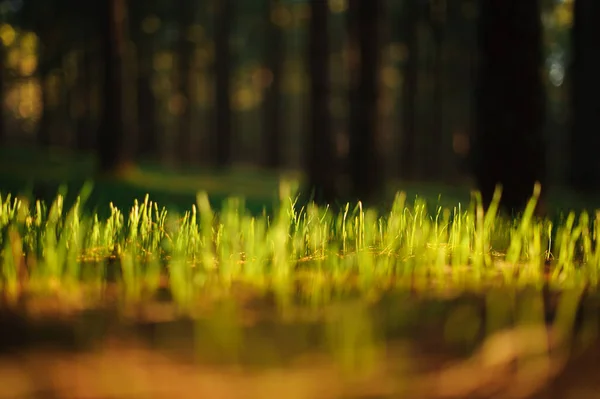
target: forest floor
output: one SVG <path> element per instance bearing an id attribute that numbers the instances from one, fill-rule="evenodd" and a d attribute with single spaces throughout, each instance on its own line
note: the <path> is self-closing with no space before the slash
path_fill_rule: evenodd
<path id="1" fill-rule="evenodd" d="M 198 168 L 189 168 L 183 171 L 161 167 L 148 163 L 141 163 L 124 175 L 114 178 L 96 177 L 93 157 L 58 150 L 46 151 L 31 149 L 0 149 L 0 194 L 15 193 L 27 196 L 32 194 L 49 202 L 55 197 L 60 187 L 67 188 L 67 203 L 74 198 L 85 181 L 92 180 L 95 188 L 87 205 L 92 209 L 97 206 L 101 212 L 111 202 L 116 206 L 123 208 L 130 206 L 134 198 L 141 199 L 148 193 L 152 199 L 172 209 L 186 210 L 194 202 L 197 191 L 207 191 L 214 205 L 219 205 L 226 198 L 233 195 L 245 198 L 247 206 L 256 213 L 260 213 L 264 207 L 270 208 L 277 197 L 278 184 L 282 174 L 238 168 L 230 171 L 216 171 Z"/>
<path id="2" fill-rule="evenodd" d="M 66 203 L 70 203 L 85 181 L 94 180 L 95 189 L 88 203 L 89 208 L 100 212 L 110 202 L 121 208 L 129 206 L 134 198 L 141 199 L 148 193 L 151 199 L 175 210 L 186 210 L 194 202 L 197 191 L 206 191 L 209 195 L 213 206 L 219 207 L 223 200 L 231 196 L 244 197 L 248 210 L 259 215 L 265 207 L 269 211 L 277 197 L 280 179 L 302 180 L 302 172 L 292 170 L 278 173 L 242 166 L 234 167 L 226 171 L 217 171 L 201 167 L 175 168 L 160 166 L 155 163 L 141 162 L 126 174 L 117 178 L 95 178 L 95 167 L 93 157 L 58 149 L 46 150 L 27 148 L 0 148 L 0 194 L 16 193 L 35 196 L 50 201 L 55 197 L 60 187 L 66 187 L 68 192 Z M 473 187 L 467 178 L 458 183 L 420 182 L 405 182 L 393 179 L 388 181 L 385 195 L 390 201 L 398 190 L 406 191 L 408 199 L 419 197 L 433 203 L 438 203 L 444 206 L 451 206 L 459 203 L 466 204 L 470 201 L 470 192 Z M 594 209 L 600 206 L 600 196 L 582 196 L 562 187 L 548 187 L 548 209 L 555 211 Z"/>
<path id="3" fill-rule="evenodd" d="M 379 211 L 353 204 L 337 211 L 315 206 L 295 207 L 293 188 L 280 182 L 282 175 L 241 168 L 220 172 L 195 169 L 180 172 L 143 163 L 117 179 L 98 178 L 83 211 L 75 206 L 80 189 L 95 172 L 90 158 L 66 153 L 0 149 L 0 382 L 0 399 L 35 398 L 182 398 L 204 396 L 215 398 L 363 399 L 412 397 L 425 399 L 460 398 L 550 399 L 599 397 L 600 307 L 600 239 L 589 225 L 600 226 L 600 216 L 593 213 L 554 221 L 534 219 L 531 205 L 520 220 L 504 220 L 491 208 L 485 215 L 479 203 L 472 203 L 468 186 L 390 182 L 391 209 Z M 554 189 L 551 202 L 556 209 L 594 208 L 595 200 Z M 32 194 L 47 201 L 48 208 L 5 200 L 8 193 L 25 197 Z M 280 211 L 267 216 L 260 213 L 272 207 Z M 293 180 L 301 176 L 291 172 L 282 176 Z"/>
<path id="4" fill-rule="evenodd" d="M 527 345 L 533 346 L 545 333 L 526 328 L 509 330 L 491 335 L 472 352 L 459 354 L 448 346 L 431 326 L 409 337 L 388 340 L 366 357 L 359 355 L 357 362 L 368 360 L 365 364 L 349 369 L 321 349 L 306 350 L 285 363 L 258 366 L 237 361 L 228 363 L 202 360 L 199 356 L 190 356 L 190 352 L 199 353 L 191 340 L 177 333 L 177 328 L 164 322 L 152 326 L 152 330 L 176 331 L 172 336 L 163 338 L 162 346 L 156 341 L 151 343 L 138 332 L 135 339 L 130 336 L 106 337 L 87 349 L 67 350 L 55 347 L 49 342 L 0 354 L 0 399 L 63 399 L 106 398 L 124 399 L 169 398 L 179 399 L 203 397 L 218 399 L 274 399 L 282 397 L 297 399 L 397 399 L 402 398 L 437 399 L 600 399 L 600 346 L 597 342 L 572 355 L 557 352 L 547 357 L 536 351 L 532 356 L 522 356 Z M 266 339 L 272 339 L 270 352 L 285 353 L 291 341 L 284 342 L 276 330 L 264 334 Z M 370 350 L 359 343 L 352 349 L 358 353 Z M 521 342 L 523 353 L 510 352 Z M 165 346 L 165 341 L 177 342 L 178 348 Z M 250 348 L 257 342 L 247 341 L 245 347 Z M 4 331 L 12 329 L 4 325 Z"/>

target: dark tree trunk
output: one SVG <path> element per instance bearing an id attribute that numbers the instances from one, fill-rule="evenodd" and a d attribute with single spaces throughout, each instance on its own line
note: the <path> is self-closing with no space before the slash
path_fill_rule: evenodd
<path id="1" fill-rule="evenodd" d="M 443 55 L 444 47 L 444 43 L 446 11 L 446 0 L 432 0 L 430 10 L 430 21 L 433 34 L 434 45 L 433 74 L 434 83 L 433 87 L 432 132 L 431 136 L 428 141 L 428 146 L 427 157 L 423 157 L 425 162 L 423 169 L 427 171 L 427 177 L 431 179 L 444 180 L 447 165 L 444 161 L 446 156 L 444 133 L 444 76 L 445 68 Z"/>
<path id="2" fill-rule="evenodd" d="M 136 96 L 137 112 L 137 128 L 138 132 L 137 155 L 144 157 L 156 157 L 159 153 L 159 132 L 156 115 L 157 113 L 156 98 L 152 88 L 154 45 L 156 38 L 153 31 L 149 32 L 143 30 L 143 20 L 151 13 L 156 12 L 156 0 L 147 0 L 143 3 L 137 3 L 130 9 L 132 21 L 132 30 L 137 52 Z"/>
<path id="3" fill-rule="evenodd" d="M 381 193 L 384 181 L 378 140 L 379 135 L 378 116 L 380 47 L 379 38 L 379 26 L 382 4 L 381 0 L 349 0 L 349 18 L 350 42 L 357 55 L 356 62 L 350 64 L 350 168 L 353 196 L 364 201 L 377 199 Z"/>
<path id="4" fill-rule="evenodd" d="M 401 178 L 408 180 L 416 179 L 416 104 L 418 73 L 418 46 L 417 29 L 419 18 L 418 5 L 416 1 L 405 1 L 404 12 L 403 35 L 408 54 L 404 69 L 404 77 L 403 82 L 401 122 L 402 129 L 398 152 L 399 156 L 399 173 Z"/>
<path id="5" fill-rule="evenodd" d="M 154 157 L 159 155 L 159 138 L 156 117 L 156 99 L 152 88 L 151 75 L 152 68 L 151 61 L 147 58 L 145 54 L 140 54 L 138 60 L 140 67 L 139 73 L 137 79 L 137 94 L 139 141 L 138 148 L 139 155 L 147 157 Z"/>
<path id="6" fill-rule="evenodd" d="M 101 37 L 104 66 L 103 87 L 104 85 L 103 111 L 97 140 L 100 172 L 106 174 L 116 173 L 129 163 L 131 155 L 128 140 L 127 142 L 123 124 L 123 61 L 125 54 L 125 39 L 124 22 L 126 5 L 125 0 L 107 0 L 101 7 L 102 36 Z"/>
<path id="7" fill-rule="evenodd" d="M 479 22 L 479 45 L 480 57 L 478 89 L 476 95 L 478 107 L 476 141 L 474 150 L 476 158 L 474 173 L 485 204 L 489 204 L 496 184 L 503 185 L 502 207 L 509 211 L 521 211 L 530 197 L 536 180 L 544 184 L 545 172 L 545 151 L 542 133 L 544 108 L 543 89 L 541 75 L 542 43 L 542 33 L 538 0 L 481 0 Z"/>
<path id="8" fill-rule="evenodd" d="M 215 119 L 214 139 L 216 155 L 215 160 L 215 165 L 220 168 L 226 167 L 231 164 L 232 124 L 232 115 L 230 99 L 231 55 L 229 44 L 231 35 L 233 15 L 234 0 L 217 0 L 215 4 L 216 11 L 215 28 Z"/>
<path id="9" fill-rule="evenodd" d="M 283 33 L 281 27 L 276 24 L 272 17 L 273 10 L 280 5 L 280 0 L 268 0 L 267 11 L 267 15 L 268 21 L 266 31 L 266 59 L 267 65 L 271 73 L 272 80 L 266 90 L 264 109 L 264 142 L 265 148 L 264 159 L 264 163 L 267 168 L 278 168 L 282 166 L 281 147 L 281 138 L 283 122 L 283 114 L 281 94 L 282 63 L 283 61 Z"/>
<path id="10" fill-rule="evenodd" d="M 330 90 L 329 67 L 329 48 L 328 31 L 329 9 L 326 1 L 310 1 L 311 14 L 310 19 L 307 57 L 310 81 L 310 113 L 307 136 L 307 157 L 306 164 L 309 186 L 314 196 L 315 201 L 323 203 L 332 203 L 336 198 L 335 180 L 337 171 L 336 158 L 334 153 L 333 138 L 331 132 L 331 116 L 329 110 Z"/>
<path id="11" fill-rule="evenodd" d="M 6 138 L 6 130 L 4 112 L 4 103 L 5 89 L 4 85 L 5 79 L 5 55 L 6 57 L 4 46 L 0 44 L 0 146 L 5 142 Z"/>
<path id="12" fill-rule="evenodd" d="M 93 102 L 92 98 L 93 88 L 93 82 L 94 78 L 93 73 L 94 52 L 93 47 L 94 43 L 89 36 L 83 42 L 82 54 L 79 63 L 81 70 L 78 85 L 79 89 L 77 92 L 78 95 L 76 101 L 83 102 L 79 106 L 80 112 L 77 119 L 76 136 L 76 145 L 79 150 L 88 151 L 94 149 L 92 133 L 93 118 L 92 113 Z"/>
<path id="13" fill-rule="evenodd" d="M 576 0 L 574 7 L 574 25 L 572 31 L 572 51 L 573 55 L 571 70 L 572 93 L 571 122 L 572 126 L 571 143 L 571 154 L 569 180 L 572 187 L 582 192 L 598 192 L 600 184 L 600 163 L 597 153 L 600 146 L 600 135 L 598 131 L 598 117 L 600 113 L 600 73 L 600 44 L 597 39 L 600 35 L 600 3 L 596 0 Z"/>
<path id="14" fill-rule="evenodd" d="M 52 123 L 56 113 L 56 107 L 50 107 L 48 92 L 48 81 L 52 70 L 60 66 L 62 59 L 62 48 L 60 36 L 56 28 L 52 29 L 45 24 L 43 24 L 38 33 L 43 41 L 42 51 L 39 56 L 40 60 L 40 65 L 38 69 L 41 89 L 41 95 L 42 113 L 38 125 L 36 138 L 37 144 L 46 147 L 52 145 L 54 140 L 52 128 Z"/>
<path id="15" fill-rule="evenodd" d="M 191 160 L 191 153 L 190 151 L 192 142 L 191 131 L 191 122 L 192 114 L 191 109 L 195 100 L 193 94 L 195 91 L 191 86 L 191 70 L 193 54 L 195 46 L 193 42 L 189 39 L 188 31 L 194 21 L 195 10 L 193 1 L 187 0 L 177 0 L 179 16 L 178 21 L 179 25 L 178 50 L 178 58 L 177 89 L 183 100 L 182 110 L 178 118 L 179 128 L 178 137 L 179 149 L 178 153 L 183 163 L 188 164 Z"/>
<path id="16" fill-rule="evenodd" d="M 48 75 L 42 72 L 40 75 L 40 82 L 41 98 L 42 112 L 38 123 L 37 136 L 37 144 L 46 147 L 52 145 L 51 128 L 51 115 L 53 112 L 49 104 L 48 89 Z"/>

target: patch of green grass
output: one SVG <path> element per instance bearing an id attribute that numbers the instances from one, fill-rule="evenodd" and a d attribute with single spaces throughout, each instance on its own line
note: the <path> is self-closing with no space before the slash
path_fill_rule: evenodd
<path id="1" fill-rule="evenodd" d="M 224 201 L 220 212 L 215 212 L 206 193 L 199 193 L 195 204 L 181 215 L 161 207 L 147 196 L 125 211 L 109 203 L 108 217 L 88 216 L 81 210 L 92 191 L 91 185 L 85 185 L 71 207 L 66 209 L 63 194 L 48 205 L 40 201 L 32 203 L 9 196 L 0 199 L 0 269 L 4 293 L 14 298 L 23 291 L 46 292 L 69 292 L 96 287 L 97 291 L 115 279 L 122 295 L 129 301 L 140 301 L 155 293 L 165 278 L 176 302 L 183 308 L 191 306 L 199 296 L 215 290 L 227 291 L 239 283 L 274 292 L 282 306 L 297 298 L 312 303 L 325 303 L 335 296 L 357 293 L 368 296 L 389 288 L 409 284 L 429 290 L 457 287 L 477 290 L 499 283 L 513 285 L 540 285 L 545 282 L 558 287 L 597 286 L 600 257 L 597 233 L 600 222 L 600 214 L 572 213 L 557 227 L 551 221 L 534 218 L 533 211 L 539 190 L 538 186 L 524 214 L 517 220 L 507 220 L 497 216 L 498 191 L 490 210 L 484 212 L 479 195 L 475 193 L 470 203 L 447 207 L 432 205 L 421 199 L 409 202 L 405 194 L 400 191 L 387 213 L 363 208 L 362 203 L 348 204 L 339 212 L 313 204 L 299 205 L 293 184 L 282 182 L 278 202 L 272 215 L 256 216 L 249 212 L 244 199 L 232 197 Z M 550 272 L 546 271 L 546 263 L 553 263 Z"/>
<path id="2" fill-rule="evenodd" d="M 97 176 L 93 190 L 84 206 L 84 211 L 98 213 L 101 218 L 109 217 L 109 202 L 122 209 L 127 209 L 135 198 L 143 198 L 148 192 L 153 200 L 173 211 L 185 212 L 195 200 L 197 191 L 209 192 L 212 206 L 218 208 L 224 200 L 230 196 L 244 197 L 249 211 L 259 215 L 265 208 L 270 211 L 277 199 L 278 182 L 284 174 L 296 177 L 294 173 L 283 173 L 267 171 L 255 171 L 236 168 L 225 170 L 214 170 L 188 167 L 184 170 L 171 169 L 151 163 L 141 162 L 124 174 L 117 176 Z M 58 149 L 40 150 L 29 148 L 0 148 L 0 194 L 6 197 L 9 193 L 32 199 L 41 199 L 49 203 L 53 201 L 58 191 L 62 191 L 65 205 L 70 208 L 76 200 L 76 194 L 88 180 L 96 177 L 96 166 L 94 157 L 88 154 L 79 154 Z"/>

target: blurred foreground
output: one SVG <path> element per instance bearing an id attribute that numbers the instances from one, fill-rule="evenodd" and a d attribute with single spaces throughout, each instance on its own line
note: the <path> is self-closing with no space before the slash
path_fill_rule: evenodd
<path id="1" fill-rule="evenodd" d="M 450 293 L 445 297 L 433 296 L 426 292 L 389 292 L 376 301 L 342 301 L 323 306 L 299 305 L 282 312 L 268 297 L 221 299 L 210 303 L 192 319 L 179 317 L 170 301 L 157 301 L 134 307 L 125 307 L 122 303 L 106 309 L 71 311 L 61 302 L 48 298 L 23 300 L 18 314 L 7 310 L 0 312 L 0 381 L 0 398 L 198 398 L 304 398 L 308 399 L 377 398 L 600 398 L 598 371 L 600 347 L 596 334 L 600 314 L 598 294 L 582 294 L 581 290 L 542 294 L 534 289 L 516 290 L 497 288 L 484 295 Z M 574 323 L 570 328 L 562 328 L 565 315 Z M 559 299 L 563 306 L 553 307 Z"/>

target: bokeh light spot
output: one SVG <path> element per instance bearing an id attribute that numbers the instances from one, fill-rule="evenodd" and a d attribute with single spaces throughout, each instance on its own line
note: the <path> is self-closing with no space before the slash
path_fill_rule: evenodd
<path id="1" fill-rule="evenodd" d="M 141 24 L 141 28 L 144 33 L 147 34 L 152 34 L 157 32 L 160 28 L 161 24 L 161 20 L 155 15 L 150 15 L 143 19 L 143 20 Z"/>
<path id="2" fill-rule="evenodd" d="M 5 46 L 9 46 L 12 45 L 16 37 L 16 33 L 14 29 L 11 25 L 7 24 L 2 24 L 0 27 L 0 39 Z"/>

